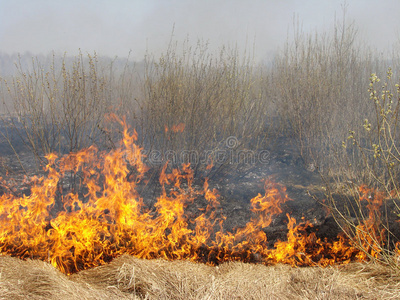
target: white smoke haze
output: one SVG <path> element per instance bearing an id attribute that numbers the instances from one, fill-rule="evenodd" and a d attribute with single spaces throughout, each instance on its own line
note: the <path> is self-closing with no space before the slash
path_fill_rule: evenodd
<path id="1" fill-rule="evenodd" d="M 35 55 L 41 54 L 45 55 L 52 51 L 74 55 L 80 49 L 84 52 L 97 51 L 99 55 L 126 57 L 131 50 L 131 58 L 141 61 L 147 50 L 156 55 L 165 50 L 173 34 L 173 39 L 180 42 L 187 38 L 194 43 L 199 39 L 208 42 L 211 50 L 216 50 L 223 46 L 236 46 L 241 50 L 248 49 L 254 52 L 256 60 L 264 60 L 282 46 L 291 30 L 294 16 L 299 19 L 305 33 L 317 30 L 326 30 L 332 27 L 335 15 L 341 19 L 343 5 L 347 6 L 347 19 L 355 22 L 361 38 L 371 47 L 380 51 L 388 49 L 399 40 L 400 19 L 398 15 L 400 8 L 400 0 L 354 0 L 350 1 L 334 0 L 323 1 L 317 0 L 256 0 L 246 1 L 232 0 L 228 1 L 216 0 L 199 1 L 191 0 L 116 0 L 112 1 L 102 0 L 73 0 L 69 1 L 53 0 L 0 0 L 0 52 L 11 54 L 29 52 Z"/>

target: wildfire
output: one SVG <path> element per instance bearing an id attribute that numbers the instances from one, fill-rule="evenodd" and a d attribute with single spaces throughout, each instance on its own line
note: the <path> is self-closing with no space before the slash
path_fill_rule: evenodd
<path id="1" fill-rule="evenodd" d="M 269 248 L 266 234 L 263 228 L 268 227 L 276 215 L 282 213 L 282 204 L 289 200 L 284 187 L 267 180 L 264 195 L 259 194 L 251 200 L 253 219 L 244 227 L 229 233 L 223 229 L 224 216 L 217 212 L 220 205 L 218 191 L 210 189 L 206 179 L 202 189 L 193 188 L 193 173 L 188 163 L 169 173 L 163 168 L 159 181 L 163 190 L 152 208 L 146 207 L 137 190 L 138 184 L 143 180 L 147 168 L 142 161 L 142 149 L 135 144 L 137 137 L 136 131 L 131 134 L 124 122 L 124 137 L 120 147 L 109 152 L 100 152 L 93 146 L 85 150 L 62 157 L 52 154 L 47 156 L 46 177 L 33 177 L 29 194 L 18 196 L 14 193 L 5 193 L 0 198 L 0 252 L 23 258 L 33 258 L 47 261 L 67 274 L 103 264 L 122 254 L 130 254 L 144 259 L 163 258 L 170 260 L 181 259 L 216 264 L 225 261 L 237 260 L 269 264 L 276 263 L 287 263 L 294 266 L 313 265 L 325 266 L 365 258 L 343 235 L 333 242 L 318 239 L 314 233 L 306 233 L 313 224 L 306 222 L 296 225 L 296 220 L 288 215 L 288 232 L 286 241 L 277 241 L 273 248 Z M 193 218 L 186 212 L 187 206 L 203 196 L 208 205 Z M 74 185 L 68 194 L 63 193 L 65 179 L 74 177 Z M 374 226 L 368 223 L 360 226 Z"/>

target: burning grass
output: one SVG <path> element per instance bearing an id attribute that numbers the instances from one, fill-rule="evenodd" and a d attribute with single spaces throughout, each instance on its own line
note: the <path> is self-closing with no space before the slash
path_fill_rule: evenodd
<path id="1" fill-rule="evenodd" d="M 287 214 L 287 240 L 276 241 L 273 248 L 269 247 L 266 233 L 263 229 L 269 226 L 276 215 L 283 213 L 282 204 L 290 200 L 284 187 L 266 180 L 264 195 L 260 194 L 250 200 L 253 217 L 246 225 L 231 232 L 223 229 L 224 217 L 219 211 L 218 191 L 210 189 L 206 178 L 202 190 L 193 186 L 193 172 L 188 164 L 167 173 L 165 165 L 159 180 L 162 190 L 153 208 L 145 206 L 137 188 L 144 179 L 147 168 L 143 163 L 141 149 L 136 144 L 136 132 L 131 133 L 125 123 L 121 121 L 124 128 L 124 138 L 119 148 L 109 152 L 100 152 L 93 147 L 59 158 L 54 153 L 47 156 L 46 176 L 31 178 L 30 194 L 17 196 L 18 192 L 5 193 L 1 196 L 0 217 L 1 226 L 0 239 L 0 252 L 23 258 L 39 259 L 49 262 L 64 273 L 68 274 L 105 264 L 124 254 L 129 254 L 139 258 L 151 259 L 162 258 L 169 260 L 186 260 L 217 265 L 229 261 L 255 262 L 266 264 L 286 263 L 292 266 L 325 266 L 353 261 L 361 261 L 379 255 L 375 248 L 366 253 L 359 251 L 343 234 L 333 241 L 317 238 L 314 232 L 309 232 L 313 225 L 308 221 L 297 224 L 294 218 Z M 187 212 L 187 208 L 200 198 L 205 199 L 207 205 L 195 214 Z M 68 176 L 75 179 L 65 192 L 63 180 Z"/>

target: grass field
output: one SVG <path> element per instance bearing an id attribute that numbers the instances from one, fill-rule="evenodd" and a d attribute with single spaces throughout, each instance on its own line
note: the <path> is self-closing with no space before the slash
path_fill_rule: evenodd
<path id="1" fill-rule="evenodd" d="M 0 299 L 144 299 L 339 299 L 398 299 L 400 295 L 399 277 L 390 269 L 374 263 L 355 263 L 339 267 L 320 268 L 316 267 L 295 268 L 285 265 L 267 266 L 233 262 L 214 267 L 183 261 L 143 260 L 128 256 L 121 257 L 109 264 L 68 276 L 64 275 L 45 262 L 39 261 L 24 261 L 14 258 L 0 256 Z"/>
<path id="2" fill-rule="evenodd" d="M 197 186 L 206 177 L 214 180 L 216 186 L 240 183 L 240 179 L 258 178 L 254 172 L 279 174 L 279 166 L 290 166 L 299 178 L 296 185 L 318 174 L 318 193 L 309 197 L 322 205 L 347 237 L 368 262 L 323 268 L 319 267 L 292 268 L 282 265 L 269 266 L 236 262 L 224 263 L 216 267 L 183 261 L 143 260 L 125 255 L 107 264 L 66 276 L 46 262 L 35 260 L 24 261 L 4 255 L 0 257 L 0 299 L 114 299 L 231 299 L 233 294 L 237 299 L 399 299 L 399 268 L 400 165 L 399 124 L 400 100 L 400 61 L 396 51 L 384 57 L 365 47 L 357 37 L 356 27 L 342 19 L 330 31 L 305 34 L 295 27 L 295 35 L 269 64 L 256 64 L 248 53 L 241 53 L 236 49 L 223 48 L 217 53 L 209 51 L 206 44 L 172 43 L 158 59 L 148 54 L 141 63 L 111 61 L 93 54 L 58 57 L 54 55 L 44 62 L 34 58 L 29 65 L 22 59 L 17 62 L 15 74 L 1 78 L 0 150 L 1 154 L 0 221 L 22 236 L 29 236 L 20 228 L 33 228 L 44 234 L 36 246 L 42 247 L 62 224 L 57 220 L 77 220 L 99 225 L 109 238 L 99 233 L 102 246 L 88 239 L 95 252 L 80 249 L 85 257 L 100 256 L 114 247 L 109 247 L 117 228 L 133 228 L 132 221 L 123 211 L 127 207 L 139 215 L 146 232 L 157 232 L 163 207 L 156 196 L 147 191 L 145 202 L 155 205 L 143 213 L 142 207 L 132 208 L 131 195 L 141 205 L 143 199 L 137 196 L 136 186 L 153 187 L 154 182 L 171 186 L 163 195 L 167 200 L 181 199 L 189 193 L 192 203 L 203 202 L 205 212 L 215 217 L 218 206 L 206 185 L 195 192 L 191 188 L 192 180 Z M 24 258 L 32 257 L 37 249 L 24 248 L 18 235 L 12 236 L 9 230 L 0 233 L 0 251 Z M 269 224 L 274 222 L 271 211 L 265 211 L 255 204 L 252 209 L 259 214 L 251 221 L 258 226 L 252 239 L 261 241 Z M 162 216 L 173 225 L 164 230 L 166 236 L 172 232 L 181 214 L 184 200 L 176 211 L 170 210 Z M 54 241 L 79 241 L 78 231 L 64 232 L 66 239 L 51 240 L 48 245 L 54 247 Z M 78 250 L 75 244 L 62 250 L 73 261 Z M 41 251 L 38 257 L 51 260 L 50 253 Z M 111 205 L 118 197 L 123 200 L 118 208 Z M 139 153 L 144 155 L 147 167 L 138 159 Z M 147 220 L 157 221 L 150 231 Z M 223 204 L 229 202 L 228 195 L 222 195 Z M 120 187 L 113 192 L 109 181 Z M 176 170 L 177 166 L 185 170 L 183 175 Z M 232 215 L 242 216 L 232 208 Z M 251 205 L 235 202 L 235 206 Z"/>

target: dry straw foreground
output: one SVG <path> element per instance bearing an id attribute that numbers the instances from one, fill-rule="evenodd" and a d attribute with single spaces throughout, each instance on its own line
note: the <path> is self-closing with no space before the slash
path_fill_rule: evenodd
<path id="1" fill-rule="evenodd" d="M 48 263 L 37 260 L 29 260 L 25 261 L 7 256 L 0 256 L 0 299 L 167 299 L 322 299 L 400 299 L 400 276 L 388 268 L 372 263 L 353 263 L 348 265 L 325 268 L 312 267 L 302 268 L 295 268 L 285 265 L 268 266 L 231 262 L 215 267 L 183 261 L 143 260 L 128 256 L 123 256 L 106 265 L 83 271 L 70 276 L 64 275 Z"/>

